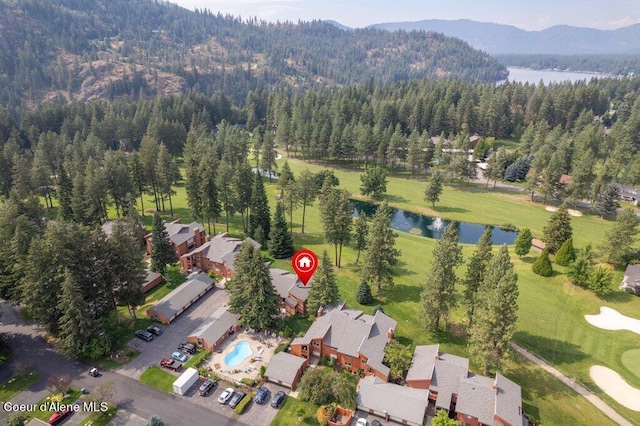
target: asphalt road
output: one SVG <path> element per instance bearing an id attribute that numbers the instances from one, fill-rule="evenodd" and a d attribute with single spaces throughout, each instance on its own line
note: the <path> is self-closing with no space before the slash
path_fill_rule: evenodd
<path id="1" fill-rule="evenodd" d="M 77 360 L 65 357 L 54 351 L 43 337 L 44 333 L 36 326 L 25 322 L 14 308 L 2 302 L 0 306 L 3 312 L 1 332 L 13 355 L 12 360 L 8 363 L 0 366 L 0 382 L 8 379 L 13 373 L 17 362 L 24 362 L 35 367 L 43 376 L 32 386 L 11 400 L 15 403 L 34 403 L 47 395 L 46 380 L 51 374 L 68 374 L 73 378 L 72 387 L 85 388 L 90 392 L 94 391 L 99 384 L 112 381 L 115 385 L 117 391 L 111 401 L 121 409 L 145 419 L 155 415 L 161 417 L 167 425 L 184 425 L 188 424 L 205 425 L 209 424 L 222 425 L 242 425 L 242 423 L 211 411 L 184 398 L 168 394 L 146 386 L 131 378 L 114 372 L 105 372 L 101 377 L 93 378 L 88 375 L 89 365 Z M 0 420 L 9 414 L 0 408 Z"/>

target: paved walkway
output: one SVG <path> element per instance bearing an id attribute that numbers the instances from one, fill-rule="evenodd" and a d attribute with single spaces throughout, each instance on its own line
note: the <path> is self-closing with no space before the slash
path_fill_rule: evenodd
<path id="1" fill-rule="evenodd" d="M 622 426 L 634 426 L 630 422 L 625 419 L 601 399 L 584 387 L 568 377 L 552 366 L 540 358 L 532 354 L 528 351 L 515 343 L 511 342 L 511 346 L 519 353 L 532 362 L 538 365 L 568 386 L 580 394 L 612 420 Z"/>

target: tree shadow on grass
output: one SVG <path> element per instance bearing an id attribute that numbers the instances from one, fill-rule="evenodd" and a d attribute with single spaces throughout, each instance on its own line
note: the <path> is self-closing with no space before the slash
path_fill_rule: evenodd
<path id="1" fill-rule="evenodd" d="M 401 260 L 399 260 L 397 265 L 394 268 L 394 275 L 397 276 L 405 277 L 418 274 L 416 272 L 412 270 L 407 267 L 407 263 Z"/>
<path id="2" fill-rule="evenodd" d="M 553 365 L 570 364 L 586 359 L 588 355 L 582 352 L 577 345 L 559 340 L 531 334 L 523 331 L 519 331 L 515 333 L 514 340 L 526 349 L 533 352 L 539 357 Z"/>
<path id="3" fill-rule="evenodd" d="M 387 202 L 400 203 L 405 203 L 409 201 L 405 198 L 401 196 L 389 194 L 385 194 L 384 198 Z"/>
<path id="4" fill-rule="evenodd" d="M 436 208 L 433 210 L 438 213 L 465 213 L 469 212 L 469 210 L 462 208 L 458 207 L 442 206 L 436 205 Z"/>
<path id="5" fill-rule="evenodd" d="M 618 304 L 631 303 L 639 297 L 625 292 L 617 289 L 612 292 L 604 296 L 600 296 L 600 299 L 604 302 L 614 303 Z"/>

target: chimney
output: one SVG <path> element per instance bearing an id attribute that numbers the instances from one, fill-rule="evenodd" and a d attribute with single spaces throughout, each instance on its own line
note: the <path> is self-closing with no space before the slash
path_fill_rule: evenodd
<path id="1" fill-rule="evenodd" d="M 323 308 L 324 307 L 320 306 L 317 311 L 316 313 L 316 317 L 318 318 L 322 316 L 323 314 Z"/>
<path id="2" fill-rule="evenodd" d="M 390 327 L 387 333 L 388 340 L 389 339 L 393 339 L 394 335 L 394 330 L 391 328 Z"/>

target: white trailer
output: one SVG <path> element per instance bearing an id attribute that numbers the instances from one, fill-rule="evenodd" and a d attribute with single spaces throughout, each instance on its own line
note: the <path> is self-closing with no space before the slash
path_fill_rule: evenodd
<path id="1" fill-rule="evenodd" d="M 173 384 L 173 390 L 175 394 L 183 395 L 196 383 L 199 377 L 198 370 L 193 368 L 188 368 Z"/>

